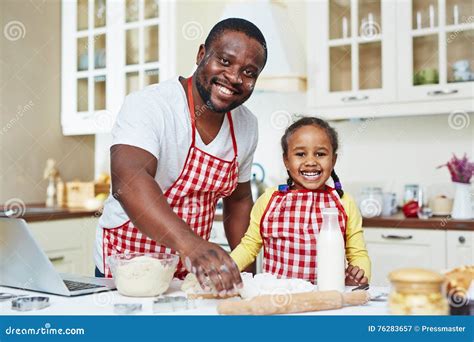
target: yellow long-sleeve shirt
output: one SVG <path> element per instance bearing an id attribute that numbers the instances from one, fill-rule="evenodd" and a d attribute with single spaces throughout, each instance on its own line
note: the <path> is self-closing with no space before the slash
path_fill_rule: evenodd
<path id="1" fill-rule="evenodd" d="M 346 243 L 345 251 L 347 260 L 349 264 L 363 269 L 369 280 L 371 275 L 371 264 L 365 244 L 362 228 L 362 218 L 355 202 L 351 195 L 344 193 L 342 199 L 342 203 L 347 215 L 347 221 L 345 241 Z M 277 189 L 275 186 L 267 189 L 263 195 L 259 197 L 252 208 L 250 224 L 248 230 L 238 246 L 231 252 L 231 256 L 238 266 L 241 271 L 253 262 L 260 251 L 263 243 L 260 231 L 260 225 L 261 219 L 270 200 L 273 194 Z"/>

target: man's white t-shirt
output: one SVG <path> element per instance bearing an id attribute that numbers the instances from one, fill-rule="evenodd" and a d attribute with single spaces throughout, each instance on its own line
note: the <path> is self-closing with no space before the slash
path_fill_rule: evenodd
<path id="1" fill-rule="evenodd" d="M 156 157 L 158 161 L 155 179 L 165 193 L 179 176 L 184 165 L 192 140 L 191 123 L 186 94 L 177 77 L 160 83 L 149 86 L 126 97 L 112 130 L 112 145 L 123 144 L 138 147 L 147 151 Z M 244 106 L 242 105 L 231 111 L 232 120 L 237 144 L 237 158 L 239 166 L 239 172 L 238 183 L 250 181 L 251 176 L 251 168 L 258 139 L 258 127 L 257 118 Z M 196 130 L 196 147 L 221 159 L 232 161 L 234 154 L 229 122 L 226 115 L 220 130 L 215 138 L 208 145 L 204 144 L 198 132 Z M 103 213 L 99 220 L 99 227 L 111 228 L 119 226 L 130 220 L 120 204 L 111 194 L 105 202 Z M 96 238 L 95 261 L 102 273 L 102 229 L 98 229 Z"/>

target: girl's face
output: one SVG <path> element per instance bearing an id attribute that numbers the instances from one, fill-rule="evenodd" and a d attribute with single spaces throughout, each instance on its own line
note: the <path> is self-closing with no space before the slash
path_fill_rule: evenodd
<path id="1" fill-rule="evenodd" d="M 308 189 L 310 190 L 323 189 L 326 182 L 330 176 L 336 162 L 337 156 L 334 152 L 328 135 L 323 128 L 312 125 L 308 125 L 299 128 L 289 137 L 287 154 L 284 158 L 284 162 L 294 183 L 294 189 Z"/>

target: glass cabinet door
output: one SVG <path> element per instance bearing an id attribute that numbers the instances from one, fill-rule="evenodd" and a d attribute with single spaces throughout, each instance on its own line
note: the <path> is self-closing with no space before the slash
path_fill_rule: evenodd
<path id="1" fill-rule="evenodd" d="M 393 46 L 393 36 L 391 42 L 389 35 L 384 32 L 386 25 L 383 21 L 383 6 L 387 7 L 387 3 L 383 5 L 381 0 L 329 0 L 327 4 L 327 71 L 327 96 L 323 95 L 326 91 L 321 88 L 321 97 L 318 101 L 331 105 L 351 102 L 360 103 L 381 101 L 382 97 L 395 96 L 385 89 L 387 84 L 384 79 L 384 63 L 394 60 L 393 56 L 385 50 L 385 57 L 383 51 L 388 46 Z M 388 69 L 395 69 L 388 65 Z M 394 25 L 394 17 L 391 25 Z"/>
<path id="2" fill-rule="evenodd" d="M 79 113 L 92 113 L 97 111 L 106 109 L 106 69 L 107 65 L 106 46 L 107 42 L 106 27 L 107 0 L 78 0 L 76 6 L 77 17 L 76 40 L 76 61 L 77 71 L 76 75 L 77 101 L 76 111 Z"/>
<path id="3" fill-rule="evenodd" d="M 474 50 L 473 46 L 474 36 L 474 2 L 470 0 L 411 0 L 411 15 L 409 36 L 411 49 L 411 71 L 410 89 L 415 89 L 415 93 L 404 89 L 406 96 L 437 98 L 472 96 L 474 76 Z"/>
<path id="4" fill-rule="evenodd" d="M 446 32 L 444 38 L 447 46 L 446 51 L 446 75 L 448 83 L 469 82 L 474 82 L 474 2 L 471 0 L 446 0 L 446 8 L 445 6 L 446 19 L 445 23 L 446 27 Z"/>
<path id="5" fill-rule="evenodd" d="M 124 87 L 126 94 L 140 89 L 148 85 L 159 82 L 159 65 L 160 61 L 159 54 L 159 32 L 160 28 L 159 23 L 159 0 L 146 0 L 142 1 L 136 0 L 127 0 L 124 2 L 125 10 L 125 54 L 124 58 L 125 68 Z"/>
<path id="6" fill-rule="evenodd" d="M 116 117 L 122 105 L 125 95 L 159 82 L 161 78 L 168 77 L 175 74 L 175 63 L 176 43 L 174 38 L 176 29 L 176 2 L 167 0 L 61 0 L 61 126 L 64 135 L 78 135 L 110 132 Z"/>

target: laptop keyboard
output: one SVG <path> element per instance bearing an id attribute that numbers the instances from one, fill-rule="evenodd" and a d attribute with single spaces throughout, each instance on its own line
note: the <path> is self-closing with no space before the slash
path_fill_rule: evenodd
<path id="1" fill-rule="evenodd" d="M 63 280 L 67 288 L 71 291 L 75 291 L 89 289 L 102 287 L 104 286 L 94 284 L 79 282 L 68 280 Z"/>

